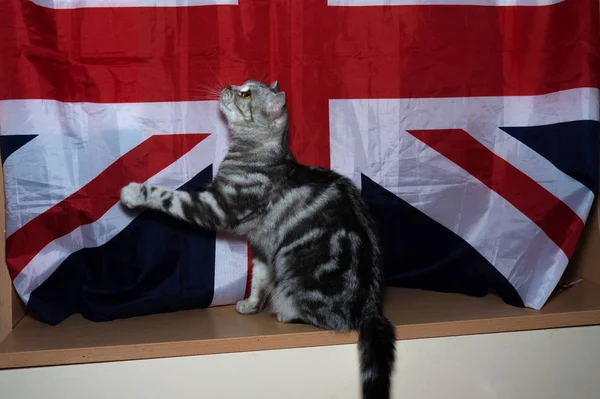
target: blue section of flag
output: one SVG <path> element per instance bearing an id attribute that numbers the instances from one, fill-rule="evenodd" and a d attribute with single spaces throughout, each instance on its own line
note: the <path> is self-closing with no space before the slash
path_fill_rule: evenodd
<path id="1" fill-rule="evenodd" d="M 460 237 L 423 213 L 376 183 L 366 176 L 362 174 L 362 195 L 376 223 L 383 248 L 384 271 L 387 285 L 432 290 L 444 292 L 456 292 L 479 297 L 484 296 L 490 291 L 497 293 L 506 303 L 521 307 L 525 305 L 516 290 L 504 276 L 476 250 Z"/>
<path id="2" fill-rule="evenodd" d="M 597 194 L 598 187 L 598 170 L 600 145 L 599 136 L 600 122 L 588 120 L 581 120 L 533 127 L 501 127 L 501 129 L 522 142 L 551 162 L 560 170 L 581 183 Z"/>
<path id="3" fill-rule="evenodd" d="M 46 322 L 55 325 L 74 313 L 82 313 L 85 318 L 95 321 L 102 321 L 184 309 L 208 307 L 212 301 L 214 288 L 215 254 L 215 233 L 201 230 L 194 226 L 154 211 L 145 211 L 117 235 L 100 247 L 83 249 L 71 254 L 42 285 L 32 292 L 27 308 L 34 312 Z M 209 166 L 179 189 L 186 191 L 196 191 L 205 188 L 212 179 L 212 166 Z"/>
<path id="4" fill-rule="evenodd" d="M 38 135 L 33 134 L 29 135 L 0 135 L 0 154 L 3 164 L 10 155 L 36 137 Z"/>

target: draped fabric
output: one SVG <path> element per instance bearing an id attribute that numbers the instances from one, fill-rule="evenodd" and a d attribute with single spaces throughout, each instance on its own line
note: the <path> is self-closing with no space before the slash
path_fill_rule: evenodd
<path id="1" fill-rule="evenodd" d="M 492 291 L 509 304 L 540 309 L 554 290 L 574 251 L 597 191 L 598 141 L 598 6 L 596 0 L 126 0 L 7 0 L 0 15 L 0 145 L 5 184 L 7 264 L 17 292 L 31 311 L 52 325 L 77 312 L 94 321 L 234 303 L 248 294 L 249 254 L 245 240 L 197 229 L 153 212 L 132 213 L 118 204 L 119 189 L 130 181 L 145 181 L 175 189 L 200 190 L 212 179 L 227 149 L 227 132 L 218 109 L 216 92 L 226 84 L 241 84 L 245 79 L 278 80 L 289 101 L 291 149 L 300 162 L 331 168 L 354 180 L 376 221 L 383 246 L 386 284 L 482 296 Z"/>

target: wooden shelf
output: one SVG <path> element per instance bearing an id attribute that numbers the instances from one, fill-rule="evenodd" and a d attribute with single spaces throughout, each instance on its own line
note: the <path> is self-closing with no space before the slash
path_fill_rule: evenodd
<path id="1" fill-rule="evenodd" d="M 76 314 L 54 328 L 27 315 L 0 344 L 0 368 L 12 368 L 182 356 L 356 343 L 356 333 L 344 334 L 321 331 L 306 325 L 281 324 L 267 312 L 258 315 L 244 316 L 237 314 L 232 306 L 225 306 L 141 317 L 101 323 L 90 322 Z M 600 286 L 585 281 L 551 299 L 541 312 L 508 306 L 492 295 L 482 298 L 473 298 L 462 295 L 393 288 L 387 288 L 386 313 L 395 325 L 398 340 L 411 339 L 600 324 Z"/>

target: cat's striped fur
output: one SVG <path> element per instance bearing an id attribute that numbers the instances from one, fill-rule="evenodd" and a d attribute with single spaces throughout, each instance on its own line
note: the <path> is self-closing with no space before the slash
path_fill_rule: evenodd
<path id="1" fill-rule="evenodd" d="M 230 232 L 247 237 L 252 249 L 253 267 L 251 293 L 248 299 L 238 302 L 236 308 L 239 313 L 248 314 L 260 312 L 268 302 L 279 321 L 309 323 L 320 328 L 338 331 L 358 330 L 363 399 L 385 399 L 389 397 L 390 375 L 394 361 L 395 343 L 394 328 L 382 314 L 381 295 L 382 275 L 379 245 L 371 219 L 358 191 L 351 181 L 332 171 L 298 164 L 288 149 L 287 140 L 288 121 L 284 93 L 279 91 L 276 83 L 270 86 L 254 81 L 247 81 L 241 87 L 231 86 L 222 91 L 220 103 L 231 132 L 230 148 L 214 179 L 204 192 L 185 192 L 132 183 L 122 189 L 121 200 L 126 206 L 151 208 L 209 229 Z"/>

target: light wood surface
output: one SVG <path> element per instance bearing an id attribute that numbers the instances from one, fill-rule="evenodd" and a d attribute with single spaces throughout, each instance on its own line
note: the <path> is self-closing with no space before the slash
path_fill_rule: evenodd
<path id="1" fill-rule="evenodd" d="M 225 306 L 140 317 L 101 323 L 90 322 L 76 314 L 54 328 L 29 316 L 25 317 L 0 345 L 0 368 L 9 368 L 139 359 L 303 347 L 356 343 L 356 334 L 326 332 L 304 325 L 278 323 L 274 317 L 265 312 L 259 315 L 245 316 L 237 314 L 232 306 Z M 508 306 L 492 294 L 482 299 L 462 295 L 393 288 L 387 290 L 386 313 L 395 325 L 398 339 L 409 339 L 539 329 L 600 324 L 600 286 L 586 281 L 551 299 L 542 312 Z"/>
<path id="2" fill-rule="evenodd" d="M 598 195 L 597 195 L 587 220 L 584 230 L 580 239 L 575 253 L 569 265 L 569 272 L 577 275 L 587 280 L 600 284 L 600 212 Z"/>

